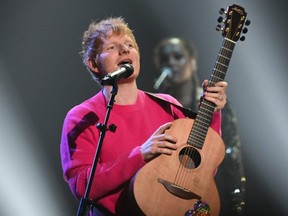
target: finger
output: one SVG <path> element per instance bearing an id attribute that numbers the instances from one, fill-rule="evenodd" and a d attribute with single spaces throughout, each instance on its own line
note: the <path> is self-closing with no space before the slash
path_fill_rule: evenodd
<path id="1" fill-rule="evenodd" d="M 168 134 L 162 133 L 164 134 L 159 135 L 156 137 L 155 138 L 160 141 L 166 141 L 174 144 L 178 141 L 177 138 Z"/>
<path id="2" fill-rule="evenodd" d="M 169 123 L 166 123 L 158 128 L 154 133 L 153 135 L 159 135 L 164 133 L 165 131 L 165 130 L 169 129 L 172 125 L 174 123 L 170 122 L 167 122 Z"/>
<path id="3" fill-rule="evenodd" d="M 171 155 L 174 151 L 170 149 L 166 148 L 158 148 L 157 150 L 157 154 L 162 154 Z"/>
<path id="4" fill-rule="evenodd" d="M 224 87 L 226 88 L 228 85 L 228 83 L 224 81 L 220 81 L 220 82 L 215 83 L 215 86 L 219 86 Z"/>
<path id="5" fill-rule="evenodd" d="M 216 98 L 220 101 L 223 101 L 224 97 L 223 95 L 220 95 Z"/>
<path id="6" fill-rule="evenodd" d="M 216 99 L 220 101 L 225 101 L 227 97 L 226 94 L 219 94 L 215 96 Z"/>
<path id="7" fill-rule="evenodd" d="M 217 109 L 221 109 L 225 106 L 226 102 L 226 95 L 216 94 L 211 93 L 207 93 L 207 95 L 205 92 L 205 99 L 209 101 L 214 103 L 217 107 Z"/>
<path id="8" fill-rule="evenodd" d="M 212 102 L 217 106 L 220 101 L 217 97 L 213 97 L 205 94 L 205 99 L 211 102 Z"/>
<path id="9" fill-rule="evenodd" d="M 222 82 L 218 82 L 217 81 L 216 86 L 221 86 L 227 88 L 228 87 L 228 83 L 224 81 L 220 81 Z"/>
<path id="10" fill-rule="evenodd" d="M 203 81 L 202 86 L 203 92 L 205 92 L 209 83 L 209 81 L 207 79 Z"/>
<path id="11" fill-rule="evenodd" d="M 220 93 L 216 92 L 218 93 L 212 92 L 206 92 L 204 93 L 205 99 L 212 98 L 222 101 L 227 98 L 226 94 L 224 93 Z"/>
<path id="12" fill-rule="evenodd" d="M 225 91 L 228 86 L 228 83 L 223 81 L 220 82 L 218 82 L 214 84 L 216 85 L 207 87 L 207 91 L 214 92 Z"/>
<path id="13" fill-rule="evenodd" d="M 156 144 L 158 144 L 158 148 L 166 148 L 174 150 L 178 149 L 176 148 L 178 147 L 174 144 L 177 142 L 162 141 L 161 141 Z"/>
<path id="14" fill-rule="evenodd" d="M 226 86 L 215 86 L 213 87 L 207 87 L 207 91 L 205 92 L 215 93 L 219 93 L 224 94 L 226 90 Z"/>

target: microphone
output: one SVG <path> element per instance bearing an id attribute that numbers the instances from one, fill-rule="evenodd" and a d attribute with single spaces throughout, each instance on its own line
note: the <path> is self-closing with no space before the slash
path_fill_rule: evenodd
<path id="1" fill-rule="evenodd" d="M 110 73 L 103 77 L 103 79 L 101 81 L 101 85 L 112 85 L 114 84 L 123 78 L 127 78 L 131 76 L 133 74 L 134 70 L 133 66 L 130 64 L 122 64 L 118 69 L 113 72 Z"/>
<path id="2" fill-rule="evenodd" d="M 163 82 L 167 76 L 171 76 L 172 75 L 172 71 L 171 68 L 167 67 L 163 67 L 161 71 L 162 71 L 161 74 L 155 82 L 154 87 L 153 85 L 154 89 L 158 90 L 160 86 Z"/>

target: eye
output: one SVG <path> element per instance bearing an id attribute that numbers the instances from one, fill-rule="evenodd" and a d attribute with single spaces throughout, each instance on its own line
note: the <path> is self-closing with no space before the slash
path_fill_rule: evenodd
<path id="1" fill-rule="evenodd" d="M 135 46 L 131 43 L 129 43 L 128 46 L 129 47 L 133 48 Z"/>
<path id="2" fill-rule="evenodd" d="M 115 45 L 111 45 L 107 47 L 107 50 L 114 50 L 116 46 Z"/>
<path id="3" fill-rule="evenodd" d="M 134 48 L 134 43 L 129 41 L 125 43 L 125 46 L 129 48 Z"/>
<path id="4" fill-rule="evenodd" d="M 183 55 L 178 53 L 179 54 L 174 54 L 174 58 L 177 60 L 181 60 L 184 56 Z"/>

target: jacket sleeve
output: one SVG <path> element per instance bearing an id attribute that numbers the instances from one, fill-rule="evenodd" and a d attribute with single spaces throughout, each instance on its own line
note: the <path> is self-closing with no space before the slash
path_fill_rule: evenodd
<path id="1" fill-rule="evenodd" d="M 213 113 L 212 120 L 210 126 L 212 128 L 221 136 L 222 136 L 221 126 L 222 120 L 222 116 L 221 111 L 216 111 Z"/>

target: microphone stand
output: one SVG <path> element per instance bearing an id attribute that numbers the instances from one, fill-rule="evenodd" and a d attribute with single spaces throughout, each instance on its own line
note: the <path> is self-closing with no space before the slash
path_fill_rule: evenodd
<path id="1" fill-rule="evenodd" d="M 109 125 L 107 129 L 107 124 L 110 114 L 111 111 L 113 107 L 115 97 L 118 91 L 118 87 L 116 83 L 116 81 L 114 81 L 112 86 L 110 99 L 108 104 L 107 106 L 107 110 L 104 122 L 104 124 L 98 123 L 96 127 L 101 131 L 100 136 L 98 141 L 98 145 L 95 153 L 94 160 L 93 162 L 91 171 L 84 196 L 80 201 L 80 203 L 78 209 L 77 216 L 88 216 L 90 208 L 93 206 L 93 202 L 90 198 L 89 200 L 89 195 L 95 172 L 102 146 L 105 135 L 108 129 L 109 131 L 115 132 L 116 128 L 117 127 L 113 124 Z"/>

